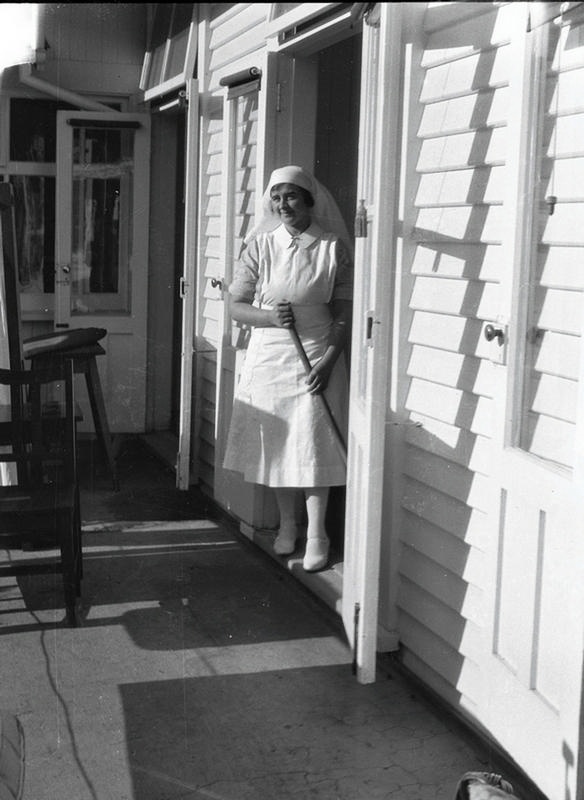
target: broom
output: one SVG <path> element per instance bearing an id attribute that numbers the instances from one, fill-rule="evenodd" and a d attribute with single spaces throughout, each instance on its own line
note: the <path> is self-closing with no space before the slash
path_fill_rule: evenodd
<path id="1" fill-rule="evenodd" d="M 321 392 L 315 396 L 319 398 L 329 422 L 336 441 L 338 445 L 345 464 L 347 460 L 347 448 L 343 436 L 333 415 L 325 395 Z M 290 332 L 294 344 L 305 369 L 306 374 L 309 375 L 312 369 L 312 366 L 308 358 L 296 329 L 293 323 L 288 329 Z"/>

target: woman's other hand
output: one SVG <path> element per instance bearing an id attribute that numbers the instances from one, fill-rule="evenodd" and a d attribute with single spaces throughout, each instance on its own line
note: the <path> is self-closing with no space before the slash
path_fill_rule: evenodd
<path id="1" fill-rule="evenodd" d="M 290 303 L 286 301 L 278 303 L 277 307 L 261 309 L 253 306 L 249 300 L 243 297 L 237 296 L 233 296 L 229 298 L 229 307 L 231 316 L 233 320 L 242 324 L 265 328 L 267 327 L 290 328 L 294 323 L 294 315 Z"/>
<path id="2" fill-rule="evenodd" d="M 310 394 L 319 394 L 327 388 L 334 362 L 330 363 L 323 357 L 311 370 L 306 381 L 307 385 L 307 389 Z"/>
<path id="3" fill-rule="evenodd" d="M 275 327 L 286 328 L 291 328 L 294 324 L 295 320 L 291 304 L 287 301 L 280 301 L 273 310 Z"/>

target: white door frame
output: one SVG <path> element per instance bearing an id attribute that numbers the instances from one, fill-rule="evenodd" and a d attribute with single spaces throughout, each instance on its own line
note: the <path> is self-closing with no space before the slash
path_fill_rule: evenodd
<path id="1" fill-rule="evenodd" d="M 181 365 L 179 420 L 179 437 L 176 470 L 176 487 L 181 490 L 188 490 L 190 484 L 196 482 L 197 476 L 190 465 L 197 465 L 196 454 L 192 454 L 192 415 L 194 360 L 195 356 L 194 335 L 196 328 L 198 272 L 197 237 L 197 215 L 199 183 L 199 87 L 197 79 L 190 79 L 186 85 L 187 99 L 186 134 L 184 226 L 184 241 L 183 274 L 180 281 L 180 298 L 182 302 Z"/>
<path id="2" fill-rule="evenodd" d="M 360 155 L 358 186 L 358 202 L 363 198 L 367 204 L 370 245 L 362 238 L 356 238 L 354 318 L 353 323 L 346 522 L 343 576 L 342 615 L 346 631 L 354 653 L 354 666 L 359 683 L 375 681 L 378 625 L 380 551 L 384 486 L 385 433 L 391 369 L 392 314 L 396 263 L 396 230 L 399 202 L 399 144 L 401 132 L 400 93 L 402 73 L 402 9 L 399 3 L 380 4 L 379 29 L 364 25 L 361 96 Z"/>

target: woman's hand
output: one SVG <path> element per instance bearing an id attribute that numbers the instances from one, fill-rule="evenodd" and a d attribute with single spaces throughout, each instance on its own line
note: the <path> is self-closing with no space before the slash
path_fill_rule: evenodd
<path id="1" fill-rule="evenodd" d="M 294 324 L 295 320 L 291 304 L 287 301 L 280 301 L 274 309 L 272 309 L 274 326 L 282 328 L 291 328 Z"/>
<path id="2" fill-rule="evenodd" d="M 334 364 L 334 361 L 330 361 L 324 357 L 314 365 L 309 374 L 306 381 L 307 385 L 307 389 L 310 394 L 319 394 L 326 390 Z"/>
<path id="3" fill-rule="evenodd" d="M 233 296 L 229 298 L 229 307 L 231 316 L 233 320 L 242 324 L 265 328 L 269 327 L 290 328 L 294 323 L 294 316 L 290 302 L 285 301 L 278 303 L 275 308 L 267 309 L 261 309 L 253 306 L 249 300 L 238 296 Z"/>

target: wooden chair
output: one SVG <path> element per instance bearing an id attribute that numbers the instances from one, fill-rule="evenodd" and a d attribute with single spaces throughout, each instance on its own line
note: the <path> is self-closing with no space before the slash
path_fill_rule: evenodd
<path id="1" fill-rule="evenodd" d="M 8 312 L 7 319 L 10 365 L 11 369 L 23 369 L 23 359 L 29 361 L 33 369 L 51 368 L 70 358 L 73 362 L 74 373 L 84 374 L 97 438 L 103 449 L 113 481 L 114 492 L 119 490 L 119 481 L 113 444 L 108 422 L 96 358 L 106 352 L 98 342 L 108 333 L 105 329 L 92 327 L 70 329 L 22 339 L 21 328 L 20 295 L 18 281 L 18 260 L 15 231 L 13 187 L 8 183 L 0 183 L 0 224 L 2 228 L 2 251 L 0 261 L 3 265 L 4 283 Z"/>
<path id="2" fill-rule="evenodd" d="M 80 502 L 76 458 L 76 428 L 74 406 L 73 365 L 69 359 L 48 370 L 0 370 L 0 468 L 3 474 L 0 489 L 0 545 L 9 552 L 18 548 L 23 551 L 0 566 L 0 576 L 62 571 L 67 623 L 77 625 L 77 604 L 81 593 L 82 557 Z M 29 550 L 43 550 L 48 546 L 58 550 L 57 555 L 26 555 Z M 49 396 L 54 397 L 50 405 L 47 400 Z"/>

